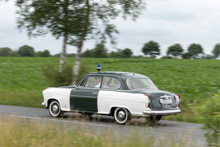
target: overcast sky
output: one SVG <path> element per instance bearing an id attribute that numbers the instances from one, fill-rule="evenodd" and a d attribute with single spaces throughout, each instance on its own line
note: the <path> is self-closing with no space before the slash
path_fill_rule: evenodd
<path id="1" fill-rule="evenodd" d="M 220 42 L 220 0 L 146 0 L 147 8 L 137 20 L 137 21 L 118 19 L 115 23 L 120 33 L 116 36 L 118 41 L 117 48 L 121 49 L 128 48 L 132 49 L 134 54 L 143 55 L 141 51 L 143 44 L 153 40 L 159 43 L 162 55 L 165 55 L 168 47 L 173 44 L 180 43 L 186 52 L 189 45 L 193 43 L 201 44 L 206 54 L 210 54 L 216 44 Z M 35 51 L 41 51 L 48 49 L 52 55 L 60 52 L 62 47 L 62 38 L 57 40 L 49 34 L 44 37 L 28 38 L 26 30 L 21 31 L 15 28 L 17 27 L 16 21 L 17 15 L 15 14 L 16 8 L 13 1 L 8 2 L 0 2 L 0 47 L 8 47 L 16 51 L 21 45 L 29 45 L 34 47 Z M 83 48 L 83 51 L 93 48 L 95 44 L 95 41 L 87 41 Z M 76 48 L 68 45 L 67 50 L 68 53 L 76 53 Z M 109 44 L 107 47 L 109 52 L 115 50 Z"/>

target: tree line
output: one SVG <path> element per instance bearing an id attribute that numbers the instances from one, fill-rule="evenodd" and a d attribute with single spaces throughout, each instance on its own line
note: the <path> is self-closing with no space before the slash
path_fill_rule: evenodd
<path id="1" fill-rule="evenodd" d="M 184 53 L 184 50 L 181 45 L 177 43 L 177 44 L 172 45 L 168 47 L 166 54 L 166 56 L 163 56 L 162 59 L 168 59 L 180 57 L 184 59 L 189 59 L 194 58 L 192 59 L 201 58 L 211 59 L 218 58 L 220 54 L 220 43 L 217 43 L 214 47 L 212 51 L 212 55 L 205 55 L 203 49 L 203 47 L 199 44 L 194 43 L 190 44 L 188 48 L 187 47 L 187 52 Z M 149 42 L 143 45 L 142 51 L 145 55 L 149 55 L 155 57 L 156 55 L 160 55 L 160 47 L 158 43 L 153 41 L 149 41 Z"/>
<path id="2" fill-rule="evenodd" d="M 202 46 L 199 44 L 193 43 L 188 47 L 187 52 L 184 53 L 184 50 L 180 44 L 175 44 L 168 47 L 166 56 L 163 56 L 162 59 L 170 59 L 180 57 L 184 59 L 189 59 L 194 58 L 192 59 L 200 58 L 211 59 L 218 58 L 220 54 L 220 43 L 216 44 L 214 47 L 212 51 L 212 55 L 206 55 L 204 54 Z M 141 57 L 145 57 L 141 55 L 137 56 L 134 56 L 132 50 L 128 48 L 122 49 L 116 49 L 116 51 L 112 51 L 109 53 L 107 48 L 106 48 L 104 44 L 99 44 L 97 43 L 93 49 L 88 49 L 82 53 L 83 58 L 84 57 L 97 58 L 122 58 Z M 50 56 L 59 57 L 62 55 L 60 54 L 50 55 L 50 52 L 47 50 L 35 52 L 33 47 L 26 45 L 19 47 L 18 51 L 14 51 L 7 47 L 4 47 L 0 48 L 0 56 L 11 56 L 32 57 L 48 57 Z M 142 51 L 144 55 L 148 55 L 149 58 L 154 58 L 157 56 L 155 55 L 160 55 L 160 47 L 158 43 L 153 41 L 148 41 L 150 42 L 145 43 L 142 48 L 141 51 Z M 74 57 L 77 55 L 73 53 L 69 54 L 64 55 L 67 57 Z"/>
<path id="3" fill-rule="evenodd" d="M 22 45 L 24 46 L 21 46 L 18 50 L 14 51 L 11 49 L 7 47 L 1 47 L 0 50 L 0 56 L 7 57 L 7 56 L 16 57 L 20 56 L 21 57 L 47 57 L 51 56 L 49 51 L 47 50 L 35 52 L 33 47 L 26 45 Z"/>
<path id="4" fill-rule="evenodd" d="M 182 58 L 185 59 L 197 59 L 201 58 L 208 59 L 214 59 L 219 57 L 220 55 L 220 43 L 217 43 L 214 47 L 212 51 L 212 55 L 205 55 L 203 49 L 203 47 L 199 44 L 194 43 L 190 44 L 188 48 L 187 47 L 187 52 L 184 52 L 184 50 L 180 43 L 179 45 L 178 43 L 170 46 L 169 46 L 166 52 L 166 56 L 163 56 L 162 59 Z M 92 49 L 91 50 L 87 49 L 82 55 L 84 57 L 104 58 L 106 57 L 115 58 L 121 58 L 140 57 L 145 57 L 141 55 L 136 56 L 132 56 L 133 54 L 132 50 L 128 48 L 122 49 L 118 49 L 109 53 L 108 52 L 106 48 L 103 44 L 96 44 L 96 46 Z M 142 48 L 141 50 L 143 54 L 147 56 L 149 58 L 155 58 L 156 56 L 161 54 L 160 46 L 159 43 L 158 43 L 154 41 L 150 41 L 146 43 L 145 43 Z"/>

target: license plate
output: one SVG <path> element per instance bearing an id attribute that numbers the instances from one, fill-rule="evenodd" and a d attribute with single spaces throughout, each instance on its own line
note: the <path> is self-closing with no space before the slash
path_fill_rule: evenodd
<path id="1" fill-rule="evenodd" d="M 160 99 L 161 104 L 171 104 L 172 103 L 172 99 L 164 100 L 166 99 Z"/>
<path id="2" fill-rule="evenodd" d="M 162 108 L 171 108 L 171 104 L 162 104 Z"/>

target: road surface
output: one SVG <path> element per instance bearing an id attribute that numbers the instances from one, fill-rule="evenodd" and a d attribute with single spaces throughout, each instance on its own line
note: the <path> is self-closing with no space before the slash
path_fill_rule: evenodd
<path id="1" fill-rule="evenodd" d="M 85 120 L 80 114 L 74 113 L 65 113 L 62 118 L 54 118 L 50 116 L 48 110 L 43 108 L 35 108 L 15 106 L 0 105 L 0 115 L 7 116 L 7 115 L 12 116 L 16 118 L 33 119 L 45 121 L 55 121 L 61 123 L 67 123 L 71 125 L 73 124 L 84 125 L 94 130 L 98 129 L 104 131 L 110 128 L 112 130 L 116 132 L 121 136 L 125 136 L 129 134 L 135 128 L 137 132 L 141 134 L 146 133 L 146 134 L 153 133 L 156 138 L 165 137 L 172 137 L 176 139 L 184 139 L 188 140 L 188 139 L 192 140 L 199 146 L 207 146 L 204 136 L 204 131 L 200 129 L 203 125 L 201 124 L 172 121 L 168 121 L 162 120 L 155 125 L 148 125 L 144 118 L 137 119 L 133 119 L 129 125 L 120 125 L 116 124 L 112 116 L 97 115 L 93 115 L 92 118 L 94 120 L 99 120 L 97 121 L 93 121 L 90 119 Z"/>

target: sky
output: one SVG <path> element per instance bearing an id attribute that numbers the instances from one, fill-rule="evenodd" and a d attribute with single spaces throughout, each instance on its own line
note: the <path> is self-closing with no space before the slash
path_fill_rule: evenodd
<path id="1" fill-rule="evenodd" d="M 161 52 L 161 56 L 165 56 L 167 51 L 168 47 L 177 43 L 181 44 L 185 52 L 190 44 L 195 43 L 202 45 L 205 54 L 210 54 L 217 43 L 220 43 L 220 0 L 145 0 L 146 4 L 146 8 L 136 21 L 132 21 L 131 19 L 124 20 L 123 18 L 117 18 L 114 22 L 120 34 L 115 35 L 117 38 L 117 49 L 123 49 L 128 48 L 132 49 L 134 55 L 143 55 L 141 49 L 144 44 L 152 40 L 159 43 Z M 36 52 L 48 49 L 52 55 L 61 52 L 62 46 L 62 38 L 58 39 L 49 34 L 43 37 L 29 38 L 25 29 L 21 30 L 17 29 L 16 19 L 18 16 L 16 13 L 17 8 L 15 6 L 13 0 L 6 3 L 1 1 L 0 2 L 0 47 L 8 47 L 14 50 L 18 50 L 18 48 L 24 45 L 32 46 Z M 86 41 L 83 47 L 83 51 L 94 48 L 96 41 L 91 39 L 90 41 Z M 77 49 L 75 47 L 67 45 L 67 53 L 76 53 Z M 109 52 L 117 50 L 108 43 L 106 46 Z"/>

